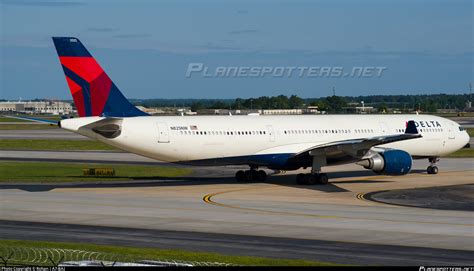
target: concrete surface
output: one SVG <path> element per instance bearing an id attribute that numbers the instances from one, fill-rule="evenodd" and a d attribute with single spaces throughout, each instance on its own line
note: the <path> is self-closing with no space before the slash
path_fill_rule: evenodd
<path id="1" fill-rule="evenodd" d="M 450 250 L 474 251 L 474 212 L 437 210 L 392 206 L 365 200 L 362 195 L 373 191 L 465 184 L 473 183 L 473 159 L 441 159 L 439 175 L 429 175 L 424 172 L 427 161 L 415 161 L 413 173 L 405 176 L 378 176 L 355 165 L 326 168 L 332 182 L 326 186 L 294 186 L 294 175 L 273 176 L 268 183 L 237 184 L 231 176 L 216 177 L 198 176 L 176 181 L 143 183 L 139 185 L 118 184 L 107 186 L 86 185 L 78 186 L 49 186 L 47 190 L 35 189 L 28 191 L 28 186 L 2 185 L 0 192 L 1 204 L 0 215 L 3 220 L 26 221 L 129 228 L 166 231 L 176 231 L 295 239 L 403 247 Z"/>
<path id="2" fill-rule="evenodd" d="M 379 176 L 356 165 L 323 168 L 330 178 L 330 184 L 325 186 L 299 186 L 294 184 L 294 172 L 272 176 L 267 183 L 236 183 L 233 178 L 234 167 L 222 167 L 204 168 L 191 177 L 132 183 L 69 185 L 0 185 L 0 216 L 2 220 L 17 221 L 0 223 L 0 234 L 2 238 L 14 236 L 53 240 L 101 240 L 105 243 L 119 242 L 123 245 L 145 244 L 151 233 L 158 234 L 154 240 L 162 247 L 180 247 L 229 253 L 279 257 L 286 254 L 292 257 L 344 263 L 367 264 L 474 264 L 474 212 L 425 209 L 390 205 L 366 200 L 364 194 L 384 190 L 423 188 L 438 186 L 466 185 L 473 183 L 474 159 L 444 159 L 439 162 L 439 175 L 425 174 L 427 160 L 416 160 L 411 174 L 404 176 Z M 160 162 L 128 153 L 98 152 L 0 151 L 0 159 L 11 160 L 91 162 L 156 164 Z M 29 222 L 57 223 L 44 225 Z M 115 231 L 116 226 L 127 230 Z M 173 238 L 163 237 L 172 233 Z"/>
<path id="3" fill-rule="evenodd" d="M 467 251 L 380 245 L 371 245 L 354 243 L 268 237 L 263 237 L 239 235 L 161 230 L 153 230 L 96 226 L 72 225 L 66 224 L 8 221 L 0 220 L 0 233 L 9 238 L 24 240 L 39 240 L 81 242 L 117 246 L 131 246 L 173 249 L 182 249 L 209 252 L 217 252 L 230 255 L 248 255 L 278 258 L 316 260 L 335 263 L 362 265 L 451 265 L 463 266 L 472 264 L 473 252 Z"/>
<path id="4" fill-rule="evenodd" d="M 366 195 L 365 198 L 379 202 L 397 205 L 419 207 L 446 210 L 474 211 L 474 184 L 465 184 L 467 185 L 440 186 L 424 188 L 406 189 L 401 189 L 377 192 L 371 193 Z"/>
<path id="5" fill-rule="evenodd" d="M 66 130 L 60 129 L 33 129 L 29 130 L 0 130 L 0 139 L 47 139 L 68 140 L 91 140 L 81 135 L 70 132 Z M 6 122 L 2 124 L 11 124 L 13 123 Z M 32 124 L 28 122 L 27 122 L 24 124 Z M 48 125 L 47 123 L 42 125 Z M 37 124 L 39 123 L 32 123 Z"/>
<path id="6" fill-rule="evenodd" d="M 98 162 L 105 163 L 119 163 L 142 164 L 163 164 L 163 162 L 130 153 L 110 151 L 31 151 L 9 150 L 0 150 L 0 160 L 37 161 L 77 162 L 90 163 Z"/>

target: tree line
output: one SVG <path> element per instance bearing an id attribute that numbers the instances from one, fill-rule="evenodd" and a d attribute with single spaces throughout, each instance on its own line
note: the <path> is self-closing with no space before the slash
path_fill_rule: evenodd
<path id="1" fill-rule="evenodd" d="M 189 107 L 194 111 L 205 109 L 244 109 L 248 110 L 267 109 L 294 109 L 303 108 L 309 106 L 318 106 L 319 110 L 331 113 L 342 113 L 346 112 L 347 108 L 352 107 L 364 100 L 365 106 L 371 106 L 375 108 L 380 112 L 387 111 L 388 108 L 395 108 L 403 112 L 409 112 L 415 110 L 420 110 L 424 112 L 434 112 L 438 109 L 454 109 L 461 110 L 465 108 L 466 101 L 471 100 L 468 94 L 435 94 L 431 95 L 383 95 L 361 96 L 332 96 L 317 98 L 301 98 L 296 95 L 284 96 L 286 95 L 270 96 L 263 96 L 254 98 L 220 99 L 159 99 L 137 100 L 132 101 L 137 105 L 141 105 L 147 107 Z"/>

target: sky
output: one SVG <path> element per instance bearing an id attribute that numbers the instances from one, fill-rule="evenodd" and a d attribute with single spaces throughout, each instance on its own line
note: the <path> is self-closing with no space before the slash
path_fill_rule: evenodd
<path id="1" fill-rule="evenodd" d="M 71 99 L 52 41 L 51 36 L 72 36 L 80 39 L 123 93 L 130 98 L 245 98 L 269 95 L 298 95 L 305 98 L 331 96 L 334 89 L 339 96 L 446 93 L 460 94 L 469 92 L 468 84 L 474 81 L 474 64 L 473 1 L 449 0 L 401 0 L 397 1 L 381 0 L 273 1 L 267 0 L 173 1 L 133 0 L 0 0 L 0 99 L 12 100 L 41 98 L 54 99 Z M 360 68 L 383 67 L 383 73 L 377 76 L 329 76 L 322 74 L 311 76 L 307 74 L 287 76 L 211 76 L 218 67 L 255 67 L 259 70 L 263 67 L 341 67 L 346 75 Z M 186 77 L 188 66 L 197 62 L 208 68 L 210 76 L 198 71 Z"/>

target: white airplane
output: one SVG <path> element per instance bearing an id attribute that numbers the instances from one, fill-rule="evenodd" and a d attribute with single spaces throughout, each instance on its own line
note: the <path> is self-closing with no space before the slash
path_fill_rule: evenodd
<path id="1" fill-rule="evenodd" d="M 281 116 L 151 116 L 139 110 L 127 100 L 79 40 L 72 37 L 52 37 L 80 118 L 60 120 L 59 127 L 95 139 L 123 150 L 162 161 L 182 164 L 203 166 L 248 165 L 250 169 L 246 171 L 238 170 L 235 177 L 240 181 L 263 180 L 267 177 L 265 171 L 257 169 L 266 168 L 277 170 L 296 170 L 302 168 L 311 168 L 311 174 L 298 174 L 296 178 L 298 184 L 327 184 L 328 176 L 320 171 L 322 167 L 349 163 L 356 163 L 379 174 L 394 175 L 402 175 L 410 172 L 412 165 L 412 158 L 428 158 L 429 164 L 427 172 L 435 175 L 438 171 L 436 164 L 441 156 L 454 152 L 464 147 L 470 141 L 467 132 L 455 122 L 441 117 L 429 115 L 317 115 Z"/>

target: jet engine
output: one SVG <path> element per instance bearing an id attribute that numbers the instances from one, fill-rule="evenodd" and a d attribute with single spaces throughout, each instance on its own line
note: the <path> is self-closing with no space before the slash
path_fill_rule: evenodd
<path id="1" fill-rule="evenodd" d="M 410 172 L 412 165 L 412 158 L 410 154 L 404 151 L 400 150 L 385 150 L 387 151 L 375 153 L 374 155 L 367 157 L 356 163 L 357 164 L 362 166 L 367 169 L 370 169 L 376 173 L 380 174 L 391 175 L 404 175 Z"/>

